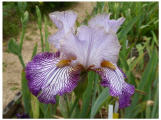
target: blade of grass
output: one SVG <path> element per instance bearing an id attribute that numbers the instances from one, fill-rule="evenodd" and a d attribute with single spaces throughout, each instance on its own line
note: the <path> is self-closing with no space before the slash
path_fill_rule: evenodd
<path id="1" fill-rule="evenodd" d="M 40 10 L 38 6 L 36 6 L 36 13 L 38 18 L 37 22 L 38 20 L 38 26 L 40 31 L 41 39 L 41 44 L 42 52 L 44 52 L 44 44 L 43 39 L 42 26 L 42 19 Z"/>
<path id="2" fill-rule="evenodd" d="M 93 72 L 89 72 L 88 75 L 88 88 L 87 86 L 86 90 L 83 95 L 83 103 L 81 112 L 79 117 L 82 118 L 87 118 L 89 114 L 89 107 L 92 95 L 92 89 L 93 85 L 92 87 L 93 83 L 93 82 L 95 78 L 94 75 L 95 77 L 95 73 Z"/>
<path id="3" fill-rule="evenodd" d="M 48 26 L 47 28 L 48 24 L 47 26 L 48 22 L 46 16 L 44 16 L 45 26 L 45 51 L 49 52 L 49 48 L 48 37 Z"/>
<path id="4" fill-rule="evenodd" d="M 28 86 L 25 72 L 23 69 L 21 74 L 22 82 L 21 80 L 22 88 L 22 98 L 24 105 L 25 112 L 31 116 L 32 116 L 31 111 L 31 97 Z"/>
<path id="5" fill-rule="evenodd" d="M 36 97 L 31 94 L 31 108 L 33 116 L 33 118 L 39 118 L 39 102 Z"/>
<path id="6" fill-rule="evenodd" d="M 37 51 L 37 47 L 38 47 L 37 43 L 36 43 L 33 50 L 31 59 L 34 59 L 32 58 L 36 55 Z"/>
<path id="7" fill-rule="evenodd" d="M 108 88 L 104 88 L 101 94 L 99 95 L 91 109 L 91 111 L 90 118 L 94 118 L 94 117 L 98 111 L 101 106 L 102 104 L 103 106 L 103 104 L 107 99 L 109 95 L 108 91 L 109 93 Z"/>

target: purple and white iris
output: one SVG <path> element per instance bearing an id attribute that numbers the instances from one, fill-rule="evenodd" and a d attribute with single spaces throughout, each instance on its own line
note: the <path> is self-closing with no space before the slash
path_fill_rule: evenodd
<path id="1" fill-rule="evenodd" d="M 101 85 L 105 87 L 109 87 L 110 96 L 119 97 L 119 107 L 122 108 L 127 107 L 130 103 L 130 98 L 134 93 L 135 89 L 134 86 L 129 84 L 124 81 L 125 75 L 122 71 L 117 65 L 118 56 L 120 48 L 121 47 L 118 40 L 116 33 L 120 26 L 124 21 L 122 17 L 117 20 L 110 20 L 110 15 L 106 14 L 97 15 L 88 22 L 88 26 L 82 25 L 75 30 L 75 24 L 77 16 L 75 12 L 71 11 L 66 11 L 62 12 L 54 12 L 49 15 L 51 19 L 55 24 L 59 30 L 55 34 L 49 37 L 49 42 L 55 46 L 58 51 L 55 53 L 49 53 L 47 52 L 41 53 L 35 56 L 32 61 L 27 64 L 26 71 L 26 76 L 28 80 L 29 90 L 38 98 L 40 102 L 49 103 L 55 103 L 56 101 L 55 99 L 56 95 L 62 95 L 71 92 L 78 84 L 80 80 L 80 73 L 83 71 L 87 71 L 92 70 L 98 73 L 101 77 Z"/>

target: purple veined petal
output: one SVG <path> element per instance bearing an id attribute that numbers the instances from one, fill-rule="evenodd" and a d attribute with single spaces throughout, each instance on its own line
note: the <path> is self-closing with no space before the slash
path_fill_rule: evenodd
<path id="1" fill-rule="evenodd" d="M 134 86 L 129 84 L 124 81 L 124 76 L 123 74 L 117 66 L 115 64 L 116 70 L 112 70 L 107 68 L 101 68 L 101 70 L 100 71 L 96 71 L 101 77 L 102 81 L 101 79 L 101 85 L 105 87 L 109 87 L 109 91 L 111 96 L 118 97 L 119 97 L 119 104 L 120 108 L 122 108 L 126 107 L 130 105 L 130 98 L 134 93 L 135 89 Z"/>
<path id="2" fill-rule="evenodd" d="M 100 14 L 91 19 L 88 23 L 89 26 L 93 28 L 94 27 L 100 27 L 104 28 L 107 33 L 110 32 L 114 32 L 115 34 L 118 30 L 121 24 L 124 22 L 125 18 L 122 17 L 116 20 L 110 20 L 110 14 L 102 14 L 100 15 Z"/>
<path id="3" fill-rule="evenodd" d="M 30 91 L 36 96 L 37 96 L 40 101 L 40 102 L 47 103 L 55 103 L 55 96 L 58 95 L 63 95 L 64 93 L 68 93 L 72 91 L 77 85 L 79 81 L 80 77 L 79 79 L 80 70 L 79 69 L 75 69 L 70 66 L 66 66 L 62 68 L 57 68 L 56 64 L 61 60 L 60 57 L 60 53 L 58 52 L 54 54 L 45 52 L 47 53 L 41 53 L 35 56 L 32 61 L 27 64 L 26 69 L 26 78 L 27 78 Z"/>
<path id="4" fill-rule="evenodd" d="M 119 108 L 121 109 L 129 106 L 131 102 L 130 96 L 125 94 L 121 95 L 119 97 Z"/>
<path id="5" fill-rule="evenodd" d="M 110 33 L 106 33 L 103 28 L 93 28 L 83 25 L 79 27 L 77 31 L 77 36 L 80 41 L 84 43 L 82 49 L 83 47 L 82 51 L 84 51 L 84 56 L 86 56 L 84 60 L 84 62 L 82 62 L 84 66 L 88 66 L 92 65 L 92 64 L 96 66 L 96 68 L 99 67 L 101 62 L 105 59 L 114 63 L 116 63 L 118 59 L 118 57 L 119 51 L 121 47 L 120 45 L 117 37 L 116 34 Z"/>
<path id="6" fill-rule="evenodd" d="M 77 14 L 74 12 L 70 10 L 68 11 L 59 12 L 57 11 L 49 14 L 49 16 L 55 25 L 57 26 L 58 30 L 56 33 L 48 37 L 50 38 L 48 39 L 50 43 L 54 45 L 57 49 L 60 49 L 60 44 L 61 44 L 60 40 L 64 40 L 64 38 L 66 35 L 67 34 L 71 32 L 72 33 L 74 33 L 75 30 L 74 29 L 75 22 L 77 17 Z"/>
<path id="7" fill-rule="evenodd" d="M 125 83 L 123 89 L 122 95 L 119 96 L 119 108 L 124 108 L 129 106 L 131 102 L 131 99 L 130 99 L 132 95 L 133 95 L 135 91 L 135 87 L 132 85 Z"/>

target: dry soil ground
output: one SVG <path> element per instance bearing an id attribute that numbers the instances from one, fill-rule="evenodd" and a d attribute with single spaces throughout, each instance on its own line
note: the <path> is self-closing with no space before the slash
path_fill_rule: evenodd
<path id="1" fill-rule="evenodd" d="M 5 43 L 3 43 L 3 108 L 11 101 L 17 92 L 21 90 L 21 74 L 22 68 L 17 56 L 14 55 L 10 53 L 6 52 L 7 48 L 7 42 Z M 25 64 L 26 63 L 30 61 L 32 53 L 34 46 L 34 45 L 37 41 L 38 45 L 38 52 L 42 51 L 41 50 L 40 39 L 40 34 L 37 25 L 37 23 L 33 22 L 29 22 L 29 24 L 27 28 L 27 33 L 26 31 L 23 47 L 23 51 L 22 51 Z M 83 21 L 83 20 L 86 16 L 86 11 L 90 14 L 93 8 L 96 4 L 95 2 L 80 2 L 77 4 L 72 6 L 70 9 L 73 10 L 78 13 L 78 18 L 79 22 Z M 57 29 L 53 26 L 47 28 L 50 33 L 52 33 L 56 32 Z M 20 38 L 20 35 L 18 35 L 18 38 Z M 19 39 L 16 40 L 19 42 Z"/>

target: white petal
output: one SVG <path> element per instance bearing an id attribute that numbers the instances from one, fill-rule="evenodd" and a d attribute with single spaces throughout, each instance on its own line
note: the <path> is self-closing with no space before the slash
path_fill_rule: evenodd
<path id="1" fill-rule="evenodd" d="M 96 27 L 100 27 L 104 28 L 107 33 L 109 32 L 113 32 L 116 33 L 120 26 L 124 21 L 125 19 L 122 17 L 117 20 L 111 20 L 109 19 L 110 15 L 108 14 L 100 14 L 102 15 L 98 15 L 91 19 L 88 23 L 89 26 L 95 28 Z"/>
<path id="2" fill-rule="evenodd" d="M 64 11 L 62 12 L 54 12 L 49 14 L 49 15 L 51 19 L 55 24 L 58 28 L 58 32 L 57 32 L 49 37 L 49 42 L 53 44 L 57 49 L 60 49 L 60 43 L 61 45 L 60 41 L 64 41 L 65 40 L 64 37 L 69 33 L 74 33 L 75 30 L 74 29 L 75 22 L 77 17 L 77 14 L 75 12 L 71 11 Z"/>
<path id="3" fill-rule="evenodd" d="M 85 66 L 89 66 L 93 64 L 97 67 L 99 67 L 101 62 L 104 60 L 107 60 L 113 63 L 116 63 L 118 58 L 118 54 L 120 49 L 120 45 L 119 43 L 116 35 L 112 33 L 107 33 L 101 28 L 92 28 L 85 26 L 80 26 L 78 29 L 78 34 L 77 32 L 78 39 L 84 43 L 85 43 L 83 47 L 82 52 L 83 50 L 86 57 L 87 58 L 83 60 L 85 61 L 83 62 Z"/>

